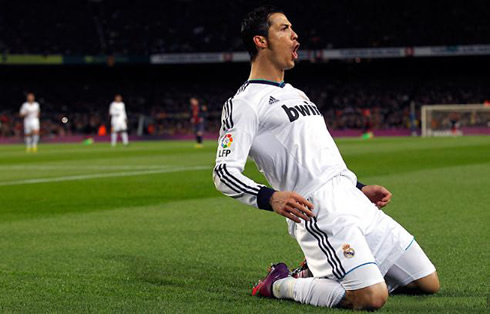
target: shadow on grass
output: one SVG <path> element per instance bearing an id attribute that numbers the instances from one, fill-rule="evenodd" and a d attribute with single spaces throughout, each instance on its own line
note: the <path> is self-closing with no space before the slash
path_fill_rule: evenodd
<path id="1" fill-rule="evenodd" d="M 236 269 L 213 263 L 207 263 L 202 261 L 182 260 L 178 260 L 172 257 L 163 257 L 160 259 L 156 259 L 143 256 L 123 255 L 111 255 L 103 257 L 104 259 L 124 264 L 128 273 L 124 274 L 131 280 L 156 286 L 161 286 L 183 288 L 199 291 L 204 289 L 208 292 L 227 293 L 233 292 L 236 293 L 237 289 L 241 289 L 248 285 L 246 281 L 236 280 L 245 277 L 247 272 L 252 271 L 247 269 Z"/>

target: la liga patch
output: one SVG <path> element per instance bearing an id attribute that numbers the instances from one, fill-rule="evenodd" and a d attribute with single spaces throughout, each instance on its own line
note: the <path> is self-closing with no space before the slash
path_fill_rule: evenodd
<path id="1" fill-rule="evenodd" d="M 221 147 L 224 148 L 230 148 L 232 143 L 233 143 L 234 139 L 233 140 L 232 134 L 229 133 L 225 135 L 221 141 Z"/>

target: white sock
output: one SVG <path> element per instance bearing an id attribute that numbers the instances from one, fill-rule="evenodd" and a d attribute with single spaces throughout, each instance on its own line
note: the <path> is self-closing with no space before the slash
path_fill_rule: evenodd
<path id="1" fill-rule="evenodd" d="M 294 293 L 294 286 L 296 282 L 296 279 L 290 276 L 285 278 L 277 280 L 273 285 L 272 290 L 273 295 L 277 298 L 282 299 L 293 299 Z"/>
<path id="2" fill-rule="evenodd" d="M 30 136 L 25 136 L 25 140 L 26 146 L 27 148 L 31 148 L 32 144 L 32 137 Z"/>
<path id="3" fill-rule="evenodd" d="M 323 278 L 299 278 L 295 280 L 293 299 L 296 301 L 305 304 L 309 304 L 314 306 L 327 307 L 331 308 L 337 306 L 343 298 L 345 294 L 345 290 L 339 282 L 335 280 Z"/>
<path id="4" fill-rule="evenodd" d="M 39 136 L 38 134 L 34 134 L 32 137 L 32 143 L 33 147 L 36 147 L 39 141 Z"/>
<path id="5" fill-rule="evenodd" d="M 117 134 L 118 133 L 115 132 L 111 133 L 111 145 L 114 146 L 116 145 L 117 139 Z"/>
<path id="6" fill-rule="evenodd" d="M 128 133 L 126 132 L 122 132 L 121 135 L 123 144 L 126 145 L 128 144 Z"/>

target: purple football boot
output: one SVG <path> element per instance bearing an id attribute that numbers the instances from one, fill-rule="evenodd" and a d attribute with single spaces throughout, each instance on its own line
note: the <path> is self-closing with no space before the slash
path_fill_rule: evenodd
<path id="1" fill-rule="evenodd" d="M 271 298 L 275 298 L 272 292 L 272 286 L 277 280 L 285 278 L 289 276 L 289 270 L 286 264 L 282 263 L 277 263 L 279 264 L 274 264 L 270 267 L 268 275 L 262 280 L 257 283 L 253 288 L 252 295 L 255 296 L 259 296 Z"/>

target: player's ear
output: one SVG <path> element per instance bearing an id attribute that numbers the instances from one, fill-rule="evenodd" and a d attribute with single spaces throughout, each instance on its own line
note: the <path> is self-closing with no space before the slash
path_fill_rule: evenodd
<path id="1" fill-rule="evenodd" d="M 267 47 L 267 39 L 263 36 L 257 35 L 253 37 L 254 44 L 260 49 L 266 49 Z"/>

